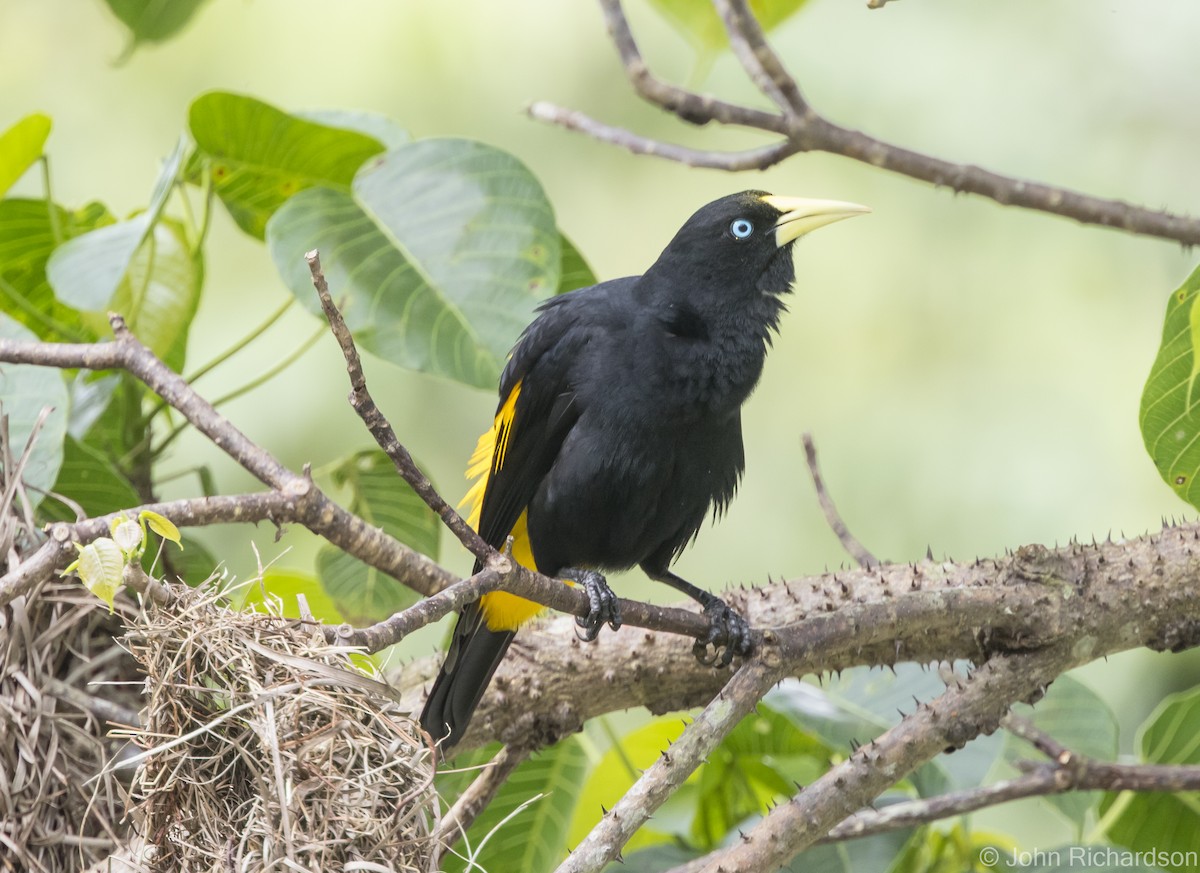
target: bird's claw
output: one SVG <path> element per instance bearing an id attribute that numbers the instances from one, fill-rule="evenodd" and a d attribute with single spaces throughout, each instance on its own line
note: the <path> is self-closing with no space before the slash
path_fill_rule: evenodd
<path id="1" fill-rule="evenodd" d="M 714 598 L 704 606 L 704 612 L 709 621 L 709 629 L 704 637 L 695 641 L 692 651 L 699 662 L 708 666 L 725 667 L 729 666 L 735 656 L 744 656 L 749 654 L 752 648 L 752 642 L 750 628 L 746 620 L 731 608 L 722 599 Z M 712 658 L 708 657 L 708 646 L 713 646 Z"/>
<path id="2" fill-rule="evenodd" d="M 618 629 L 622 623 L 619 601 L 602 574 L 593 570 L 566 570 L 561 575 L 565 578 L 572 580 L 583 586 L 589 600 L 589 614 L 585 617 L 576 617 L 577 636 L 581 641 L 592 642 L 597 638 L 603 625 L 607 623 L 613 630 Z"/>

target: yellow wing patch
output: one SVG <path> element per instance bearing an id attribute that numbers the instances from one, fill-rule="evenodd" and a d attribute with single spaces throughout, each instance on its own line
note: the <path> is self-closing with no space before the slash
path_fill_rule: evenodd
<path id="1" fill-rule="evenodd" d="M 517 382 L 497 413 L 492 427 L 481 435 L 468 463 L 466 478 L 475 480 L 459 506 L 469 506 L 468 523 L 478 531 L 483 500 L 492 475 L 502 469 L 508 445 L 521 383 Z M 481 598 L 480 603 L 489 630 L 496 631 L 514 630 L 542 610 L 541 605 L 505 592 L 493 592 Z M 520 565 L 537 570 L 528 534 L 526 513 L 522 512 L 510 534 L 513 538 L 513 557 Z"/>

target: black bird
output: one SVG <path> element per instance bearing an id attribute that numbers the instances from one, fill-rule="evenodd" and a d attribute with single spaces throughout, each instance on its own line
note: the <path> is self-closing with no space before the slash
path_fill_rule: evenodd
<path id="1" fill-rule="evenodd" d="M 477 480 L 464 501 L 473 504 L 469 522 L 497 549 L 513 536 L 513 557 L 526 567 L 584 584 L 591 600 L 591 616 L 578 621 L 592 640 L 605 622 L 619 627 L 616 599 L 597 570 L 620 570 L 639 565 L 647 575 L 698 600 L 711 623 L 708 637 L 696 644 L 699 657 L 713 644 L 723 665 L 750 650 L 749 626 L 720 599 L 671 573 L 670 565 L 697 534 L 711 508 L 718 515 L 731 502 L 744 467 L 740 409 L 756 384 L 794 276 L 791 244 L 811 230 L 870 210 L 852 203 L 791 198 L 751 190 L 711 202 L 690 217 L 645 275 L 611 280 L 547 300 L 514 348 L 500 379 L 498 409 L 491 429 L 481 436 L 467 473 Z M 421 714 L 421 725 L 446 748 L 458 741 L 518 627 L 541 610 L 536 603 L 499 591 L 462 610 L 443 665 Z"/>

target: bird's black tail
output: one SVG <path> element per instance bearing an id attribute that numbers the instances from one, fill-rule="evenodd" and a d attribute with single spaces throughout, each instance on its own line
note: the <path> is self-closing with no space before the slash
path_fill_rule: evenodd
<path id="1" fill-rule="evenodd" d="M 462 737 L 483 694 L 514 636 L 514 631 L 489 631 L 479 603 L 472 603 L 462 610 L 443 664 L 429 694 L 420 718 L 420 724 L 444 750 L 457 743 Z"/>

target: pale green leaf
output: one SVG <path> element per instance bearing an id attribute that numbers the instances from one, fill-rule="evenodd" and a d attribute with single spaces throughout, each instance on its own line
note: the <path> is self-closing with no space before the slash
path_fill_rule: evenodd
<path id="1" fill-rule="evenodd" d="M 338 625 L 346 620 L 317 578 L 311 574 L 287 568 L 269 568 L 264 573 L 260 584 L 253 584 L 246 587 L 242 607 L 262 603 L 267 596 L 278 597 L 283 617 L 297 619 L 301 617 L 298 596 L 302 594 L 312 616 L 328 625 Z"/>
<path id="2" fill-rule="evenodd" d="M 46 277 L 47 261 L 59 242 L 112 223 L 112 217 L 101 204 L 92 204 L 77 212 L 70 212 L 45 200 L 0 199 L 0 310 L 25 325 L 41 339 L 47 341 L 84 342 L 95 341 L 97 334 L 94 327 L 86 323 L 80 312 L 56 299 Z"/>
<path id="3" fill-rule="evenodd" d="M 176 525 L 163 515 L 149 510 L 142 510 L 139 515 L 139 519 L 145 522 L 152 531 L 164 539 L 173 543 L 182 548 L 181 535 Z"/>
<path id="4" fill-rule="evenodd" d="M 1200 267 L 1173 293 L 1168 302 L 1162 341 L 1142 394 L 1139 421 L 1145 446 L 1161 477 L 1184 500 L 1193 506 L 1200 506 L 1200 403 L 1196 403 L 1192 390 L 1197 360 L 1196 302 L 1200 295 Z"/>
<path id="5" fill-rule="evenodd" d="M 68 391 L 61 374 L 57 369 L 27 365 L 6 364 L 0 368 L 0 409 L 8 418 L 9 437 L 14 457 L 21 457 L 43 408 L 51 409 L 37 434 L 22 476 L 31 504 L 36 507 L 56 480 L 63 461 L 63 445 L 66 433 Z M 0 313 L 0 338 L 33 342 L 37 339 L 28 329 Z"/>
<path id="6" fill-rule="evenodd" d="M 551 873 L 566 855 L 568 826 L 586 766 L 586 756 L 577 738 L 569 737 L 551 747 L 538 752 L 518 767 L 468 831 L 466 840 L 458 846 L 459 853 L 468 854 L 507 816 L 532 797 L 544 795 L 497 829 L 475 859 L 480 868 L 489 871 L 519 871 L 523 873 Z M 442 869 L 447 873 L 458 873 L 467 869 L 463 859 L 453 854 L 447 856 Z"/>
<path id="7" fill-rule="evenodd" d="M 292 292 L 315 312 L 319 309 L 303 253 L 318 248 L 334 297 L 347 300 L 342 312 L 359 345 L 404 367 L 435 373 L 478 387 L 493 388 L 504 360 L 539 300 L 558 289 L 562 254 L 552 210 L 535 177 L 511 155 L 480 143 L 458 139 L 424 139 L 395 149 L 364 167 L 355 178 L 352 193 L 314 187 L 290 199 L 269 222 L 266 236 L 273 260 Z"/>
<path id="8" fill-rule="evenodd" d="M 611 809 L 640 776 L 642 771 L 652 765 L 682 733 L 686 724 L 681 716 L 658 717 L 646 725 L 621 737 L 618 743 L 608 750 L 591 772 L 578 794 L 578 798 L 568 836 L 568 843 L 574 845 L 581 841 L 600 820 L 605 809 Z M 659 818 L 639 830 L 625 847 L 629 852 L 671 840 L 671 834 L 658 827 Z"/>
<path id="9" fill-rule="evenodd" d="M 710 0 L 650 0 L 652 6 L 702 53 L 713 53 L 728 46 L 728 39 L 723 25 Z M 806 0 L 750 0 L 750 8 L 764 30 L 768 32 L 805 6 Z"/>
<path id="10" fill-rule="evenodd" d="M 112 612 L 116 594 L 123 585 L 123 571 L 125 559 L 120 546 L 110 538 L 102 537 L 80 548 L 79 556 L 72 569 L 88 590 L 107 604 Z"/>
<path id="11" fill-rule="evenodd" d="M 371 136 L 360 132 L 367 116 L 336 115 L 336 123 L 319 123 L 288 114 L 255 98 L 224 92 L 210 92 L 194 100 L 189 111 L 189 129 L 197 145 L 209 162 L 215 190 L 242 231 L 261 239 L 268 219 L 289 197 L 312 186 L 318 185 L 348 193 L 356 172 L 369 159 L 383 151 L 384 145 L 374 135 L 383 125 L 375 119 Z M 389 137 L 396 138 L 395 128 L 389 128 Z M 352 116 L 357 123 L 352 128 L 349 122 Z"/>
<path id="12" fill-rule="evenodd" d="M 369 450 L 354 455 L 340 463 L 331 473 L 336 485 L 350 489 L 349 510 L 400 541 L 430 557 L 437 558 L 441 521 L 400 477 L 391 461 L 379 450 Z M 391 577 L 332 546 L 324 546 L 317 554 L 317 571 L 322 583 L 340 613 L 353 622 L 373 622 L 416 602 L 418 594 Z"/>
<path id="13" fill-rule="evenodd" d="M 165 217 L 156 224 L 128 263 L 126 272 L 110 305 L 113 310 L 123 314 L 131 331 L 174 371 L 181 371 L 185 363 L 188 334 L 201 297 L 204 274 L 202 255 L 190 249 L 182 224 Z"/>
<path id="14" fill-rule="evenodd" d="M 25 117 L 0 134 L 0 198 L 4 195 L 12 186 L 43 154 L 45 143 L 51 130 L 51 118 L 41 113 L 34 113 Z"/>
<path id="15" fill-rule="evenodd" d="M 126 558 L 132 557 L 141 548 L 143 541 L 143 534 L 141 526 L 137 521 L 126 519 L 112 526 L 111 532 L 112 538 Z"/>
<path id="16" fill-rule="evenodd" d="M 68 241 L 54 250 L 46 266 L 47 277 L 59 300 L 78 310 L 99 311 L 109 307 L 136 254 L 157 223 L 182 166 L 185 144 L 181 139 L 160 172 L 146 210 L 133 218 L 91 231 Z"/>

